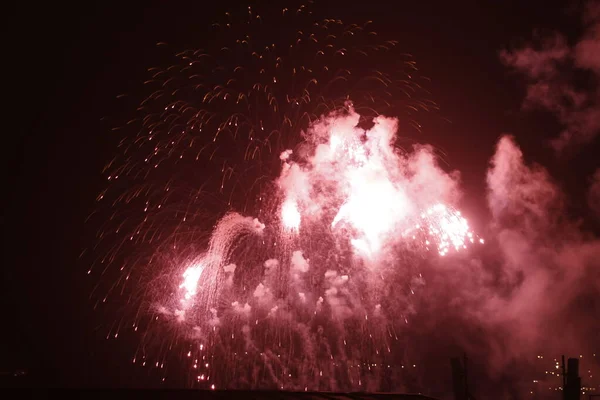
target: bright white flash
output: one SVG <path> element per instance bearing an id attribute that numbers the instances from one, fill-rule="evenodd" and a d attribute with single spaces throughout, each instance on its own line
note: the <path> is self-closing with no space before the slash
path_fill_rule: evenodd
<path id="1" fill-rule="evenodd" d="M 181 302 L 187 302 L 196 295 L 197 291 L 198 282 L 201 274 L 203 270 L 203 265 L 196 263 L 187 268 L 183 274 L 183 281 L 179 287 L 184 289 L 184 293 Z"/>
<path id="2" fill-rule="evenodd" d="M 297 203 L 292 199 L 287 199 L 283 204 L 281 209 L 282 219 L 284 225 L 286 229 L 294 231 L 298 231 L 301 221 L 301 215 L 298 209 Z"/>

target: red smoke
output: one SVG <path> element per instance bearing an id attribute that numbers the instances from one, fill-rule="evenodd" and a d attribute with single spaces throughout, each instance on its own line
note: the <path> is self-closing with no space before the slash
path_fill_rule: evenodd
<path id="1" fill-rule="evenodd" d="M 473 374 L 481 387 L 498 384 L 497 398 L 504 398 L 502 392 L 514 387 L 518 393 L 529 392 L 533 379 L 540 379 L 534 364 L 537 356 L 556 357 L 567 355 L 592 354 L 598 352 L 598 335 L 600 325 L 600 240 L 581 230 L 576 223 L 565 218 L 565 196 L 543 166 L 528 164 L 513 137 L 504 135 L 499 141 L 487 174 L 488 202 L 491 217 L 486 236 L 488 240 L 481 253 L 453 259 L 461 267 L 452 267 L 442 263 L 435 265 L 425 276 L 429 296 L 422 298 L 417 306 L 417 316 L 412 330 L 430 339 L 417 352 L 433 348 L 432 365 L 446 352 L 448 357 L 464 349 L 478 367 Z"/>
<path id="2" fill-rule="evenodd" d="M 558 152 L 570 146 L 590 143 L 600 133 L 600 93 L 598 83 L 600 76 L 600 3 L 590 2 L 585 8 L 582 19 L 584 30 L 583 36 L 571 45 L 563 34 L 556 32 L 548 37 L 543 37 L 522 48 L 509 51 L 502 51 L 500 55 L 503 62 L 527 78 L 528 82 L 527 93 L 523 104 L 523 108 L 538 108 L 552 112 L 563 126 L 563 131 L 551 143 Z M 576 85 L 572 78 L 576 74 L 583 74 L 589 77 L 585 85 Z"/>

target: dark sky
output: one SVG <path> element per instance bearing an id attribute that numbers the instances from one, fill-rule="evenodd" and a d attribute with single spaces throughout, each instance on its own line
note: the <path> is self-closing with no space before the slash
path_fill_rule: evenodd
<path id="1" fill-rule="evenodd" d="M 117 118 L 130 112 L 127 104 L 116 102 L 115 95 L 133 90 L 146 78 L 145 70 L 163 55 L 154 44 L 164 40 L 177 49 L 199 47 L 204 39 L 198 29 L 227 9 L 227 2 L 181 2 L 145 1 L 143 6 L 111 1 L 84 5 L 20 3 L 4 10 L 3 61 L 3 194 L 2 220 L 4 251 L 2 274 L 2 334 L 0 344 L 1 368 L 30 368 L 58 385 L 85 384 L 118 385 L 138 373 L 128 366 L 132 347 L 127 343 L 103 340 L 107 322 L 94 315 L 88 295 L 94 284 L 85 276 L 86 266 L 77 261 L 80 250 L 90 244 L 94 234 L 82 221 L 95 208 L 94 199 L 103 186 L 101 169 L 111 156 L 117 140 L 101 117 Z M 558 133 L 558 128 L 547 115 L 525 114 L 519 111 L 524 87 L 499 62 L 498 51 L 531 36 L 533 29 L 554 29 L 576 35 L 577 15 L 543 1 L 471 1 L 459 2 L 407 1 L 398 2 L 373 0 L 368 2 L 329 2 L 319 6 L 324 16 L 359 22 L 372 18 L 379 33 L 395 38 L 413 54 L 424 75 L 432 79 L 431 92 L 442 111 L 424 124 L 423 137 L 416 140 L 431 143 L 445 151 L 448 165 L 461 171 L 467 196 L 464 211 L 478 216 L 483 206 L 485 168 L 499 136 L 505 132 L 515 133 L 526 154 L 546 165 L 562 179 L 583 171 L 589 175 L 593 149 L 584 149 L 575 159 L 556 161 L 541 139 Z M 204 3 L 219 3 L 218 9 Z M 584 188 L 572 184 L 574 192 Z"/>

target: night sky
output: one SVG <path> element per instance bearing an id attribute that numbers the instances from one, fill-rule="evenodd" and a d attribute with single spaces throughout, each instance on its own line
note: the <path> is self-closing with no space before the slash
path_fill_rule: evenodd
<path id="1" fill-rule="evenodd" d="M 92 310 L 89 294 L 96 282 L 86 276 L 87 266 L 78 260 L 79 253 L 94 242 L 95 227 L 84 224 L 85 217 L 95 209 L 95 198 L 103 186 L 102 167 L 113 155 L 119 135 L 111 131 L 112 123 L 131 114 L 135 103 L 116 100 L 116 94 L 135 93 L 146 76 L 145 69 L 172 54 L 155 46 L 161 40 L 178 49 L 201 47 L 205 39 L 198 28 L 207 25 L 231 7 L 228 2 L 170 2 L 148 1 L 135 6 L 126 2 L 97 2 L 93 5 L 72 5 L 53 3 L 42 5 L 14 4 L 5 10 L 3 53 L 3 192 L 2 221 L 4 252 L 2 272 L 2 322 L 0 345 L 0 367 L 4 370 L 25 368 L 47 384 L 62 386 L 87 386 L 155 385 L 140 369 L 130 365 L 132 342 L 105 340 L 108 322 Z M 422 74 L 431 78 L 430 92 L 442 110 L 423 120 L 423 134 L 414 140 L 430 143 L 443 151 L 449 168 L 461 170 L 465 198 L 461 207 L 476 227 L 485 207 L 485 171 L 500 134 L 514 133 L 528 160 L 543 163 L 573 197 L 568 209 L 590 223 L 584 207 L 585 178 L 597 168 L 598 140 L 558 159 L 544 141 L 561 131 L 551 114 L 520 111 L 524 90 L 521 78 L 508 70 L 499 60 L 499 51 L 529 39 L 533 31 L 557 30 L 572 36 L 579 34 L 578 14 L 573 7 L 553 6 L 544 1 L 394 2 L 390 1 L 346 2 L 331 1 L 316 6 L 322 16 L 360 22 L 371 19 L 378 33 L 398 40 L 405 51 L 414 55 Z"/>

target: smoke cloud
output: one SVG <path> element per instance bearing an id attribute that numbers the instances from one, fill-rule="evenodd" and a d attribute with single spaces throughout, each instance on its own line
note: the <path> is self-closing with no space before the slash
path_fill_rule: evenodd
<path id="1" fill-rule="evenodd" d="M 583 234 L 574 223 L 565 219 L 561 192 L 541 166 L 527 166 L 517 145 L 509 136 L 500 140 L 488 174 L 489 205 L 493 215 L 493 231 L 497 239 L 502 271 L 506 278 L 500 287 L 508 296 L 494 296 L 491 302 L 493 321 L 502 323 L 519 322 L 513 326 L 513 341 L 527 349 L 537 348 L 541 351 L 572 346 L 572 352 L 587 346 L 594 343 L 586 339 L 586 333 L 597 332 L 600 327 L 597 317 L 600 310 L 600 270 L 596 259 L 600 254 L 600 242 Z M 548 335 L 548 328 L 561 326 L 562 335 Z M 584 305 L 577 301 L 587 296 L 594 300 Z"/>
<path id="2" fill-rule="evenodd" d="M 569 147 L 584 145 L 594 140 L 600 131 L 600 88 L 598 84 L 600 76 L 600 2 L 589 2 L 585 7 L 582 18 L 584 33 L 572 46 L 563 34 L 556 32 L 549 36 L 537 36 L 531 44 L 519 49 L 500 51 L 500 57 L 502 62 L 524 76 L 527 81 L 527 90 L 523 105 L 523 109 L 539 109 L 548 111 L 554 114 L 563 127 L 562 132 L 550 142 L 556 151 L 560 152 Z"/>
<path id="3" fill-rule="evenodd" d="M 562 354 L 590 356 L 598 351 L 598 333 L 600 329 L 600 240 L 581 230 L 577 224 L 565 218 L 565 195 L 542 166 L 528 164 L 513 137 L 505 136 L 499 140 L 487 174 L 488 204 L 491 216 L 485 249 L 476 257 L 456 258 L 452 268 L 443 263 L 435 264 L 426 274 L 426 290 L 438 296 L 424 296 L 417 307 L 415 332 L 429 338 L 436 337 L 436 358 L 449 349 L 461 349 L 467 352 L 475 363 L 487 371 L 486 375 L 476 377 L 482 386 L 498 384 L 497 398 L 506 398 L 508 387 L 520 394 L 529 393 L 534 379 L 556 385 L 542 370 L 555 367 L 549 362 L 544 363 L 543 358 L 558 357 Z M 600 368 L 598 361 L 586 360 L 586 368 Z M 591 193 L 596 193 L 598 181 L 594 180 L 589 199 L 598 199 Z M 441 337 L 434 332 L 441 329 L 447 334 Z"/>

